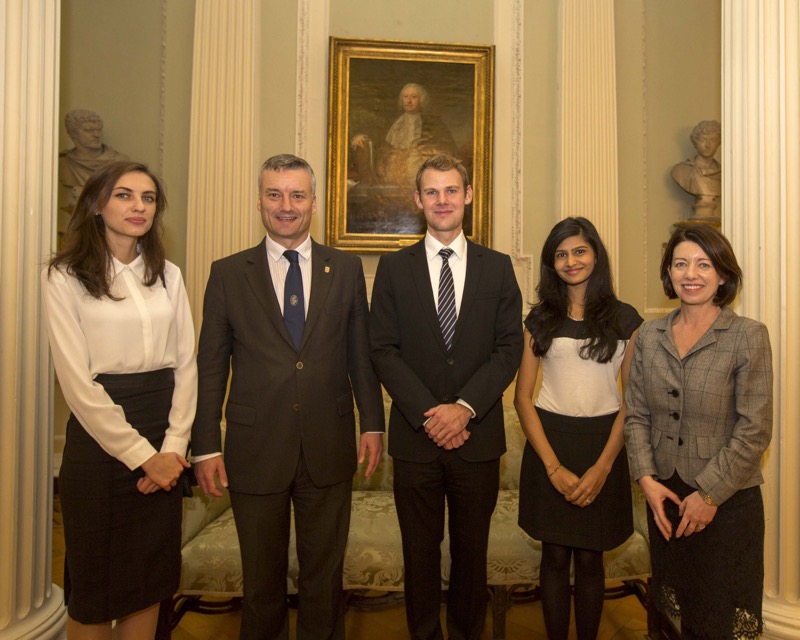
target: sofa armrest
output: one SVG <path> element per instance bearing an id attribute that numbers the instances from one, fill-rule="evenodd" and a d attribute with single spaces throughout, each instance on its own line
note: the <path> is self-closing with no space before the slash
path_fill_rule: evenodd
<path id="1" fill-rule="evenodd" d="M 631 489 L 633 508 L 633 518 L 634 530 L 641 534 L 649 545 L 649 532 L 647 518 L 647 502 L 643 492 L 636 481 L 631 478 Z"/>
<path id="2" fill-rule="evenodd" d="M 215 520 L 230 507 L 230 499 L 227 490 L 223 490 L 223 497 L 214 497 L 206 496 L 200 488 L 196 486 L 192 488 L 193 493 L 192 497 L 184 497 L 183 502 L 182 529 L 182 539 L 181 546 L 183 547 L 202 531 L 206 526 Z"/>

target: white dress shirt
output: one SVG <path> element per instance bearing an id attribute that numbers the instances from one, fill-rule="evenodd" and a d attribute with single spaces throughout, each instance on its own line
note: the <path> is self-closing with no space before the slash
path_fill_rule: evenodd
<path id="1" fill-rule="evenodd" d="M 161 451 L 186 454 L 197 401 L 197 374 L 194 330 L 188 299 L 180 271 L 173 263 L 166 262 L 164 279 L 149 287 L 143 286 L 144 260 L 140 255 L 127 266 L 112 257 L 113 280 L 111 290 L 117 301 L 105 297 L 98 299 L 91 297 L 76 278 L 59 269 L 43 270 L 41 277 L 43 303 L 54 365 L 67 404 L 86 430 L 108 454 L 118 459 L 130 469 L 135 469 L 157 452 L 126 419 L 123 411 L 94 379 L 100 373 L 120 374 L 145 372 L 168 368 L 175 369 L 175 385 L 167 430 Z"/>
<path id="2" fill-rule="evenodd" d="M 438 314 L 438 298 L 439 284 L 442 266 L 442 258 L 438 252 L 447 246 L 454 251 L 448 261 L 453 277 L 456 311 L 457 318 L 459 316 L 465 283 L 467 266 L 467 240 L 462 230 L 449 246 L 443 244 L 427 232 L 424 241 L 435 305 Z M 456 402 L 468 408 L 474 418 L 476 414 L 473 408 L 465 400 L 458 398 Z M 428 423 L 429 418 L 423 424 Z"/>
<path id="3" fill-rule="evenodd" d="M 465 282 L 467 265 L 467 242 L 463 230 L 459 235 L 449 246 L 454 252 L 449 259 L 449 263 L 453 277 L 455 296 L 456 314 L 459 315 Z M 435 304 L 438 313 L 438 299 L 439 283 L 442 265 L 442 259 L 438 252 L 446 246 L 432 236 L 427 232 L 425 238 L 425 247 Z"/>
<path id="4" fill-rule="evenodd" d="M 290 263 L 283 254 L 287 250 L 267 235 L 265 241 L 270 267 L 272 282 L 282 314 L 283 312 L 285 282 Z M 307 318 L 311 287 L 311 274 L 312 243 L 310 235 L 295 249 L 299 255 L 299 264 L 302 276 L 305 314 Z"/>

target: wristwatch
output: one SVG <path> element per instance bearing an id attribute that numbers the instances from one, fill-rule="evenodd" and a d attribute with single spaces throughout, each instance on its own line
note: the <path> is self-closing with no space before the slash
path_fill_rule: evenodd
<path id="1" fill-rule="evenodd" d="M 706 504 L 715 507 L 719 507 L 719 505 L 713 500 L 709 494 L 700 489 L 698 492 L 700 496 Z"/>

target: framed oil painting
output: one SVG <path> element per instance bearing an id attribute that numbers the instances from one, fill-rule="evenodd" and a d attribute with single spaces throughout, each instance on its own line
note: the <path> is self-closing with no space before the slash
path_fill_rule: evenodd
<path id="1" fill-rule="evenodd" d="M 424 160 L 437 153 L 448 153 L 460 159 L 470 174 L 474 193 L 473 202 L 465 208 L 464 233 L 473 241 L 487 246 L 490 242 L 492 189 L 493 46 L 330 38 L 327 183 L 327 244 L 359 253 L 384 253 L 415 242 L 425 234 L 425 220 L 414 199 L 416 172 Z"/>

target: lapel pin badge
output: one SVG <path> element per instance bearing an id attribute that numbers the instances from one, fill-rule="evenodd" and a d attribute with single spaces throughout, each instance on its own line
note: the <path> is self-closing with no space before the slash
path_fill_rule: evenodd
<path id="1" fill-rule="evenodd" d="M 330 266 L 326 266 L 324 267 L 324 271 L 327 275 L 328 272 L 329 274 L 331 270 Z"/>

